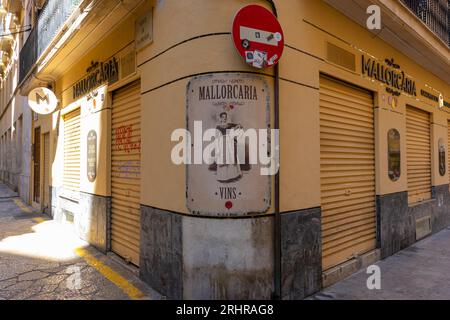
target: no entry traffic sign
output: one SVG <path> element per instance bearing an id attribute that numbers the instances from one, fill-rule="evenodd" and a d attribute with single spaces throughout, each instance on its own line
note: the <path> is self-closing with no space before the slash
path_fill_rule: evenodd
<path id="1" fill-rule="evenodd" d="M 282 55 L 284 47 L 284 35 L 280 24 L 277 19 L 270 11 L 263 7 L 258 5 L 250 5 L 241 9 L 236 15 L 233 24 L 233 38 L 236 48 L 245 61 L 254 67 L 259 68 L 270 67 L 277 64 Z"/>

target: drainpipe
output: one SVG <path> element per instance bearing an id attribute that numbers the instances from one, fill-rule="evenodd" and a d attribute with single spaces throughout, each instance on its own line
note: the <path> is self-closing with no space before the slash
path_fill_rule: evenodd
<path id="1" fill-rule="evenodd" d="M 274 240 L 273 238 L 274 252 L 274 285 L 273 300 L 281 300 L 281 230 L 280 198 L 280 169 L 275 176 L 275 206 L 273 232 Z M 279 115 L 279 63 L 274 66 L 274 129 L 279 130 L 280 126 Z M 270 5 L 274 15 L 278 18 L 277 10 L 275 4 L 272 0 L 266 0 Z"/>

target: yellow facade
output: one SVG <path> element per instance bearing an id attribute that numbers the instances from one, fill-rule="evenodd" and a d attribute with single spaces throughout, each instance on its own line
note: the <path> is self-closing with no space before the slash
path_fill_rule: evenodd
<path id="1" fill-rule="evenodd" d="M 274 69 L 256 70 L 247 65 L 235 50 L 231 34 L 231 24 L 236 11 L 251 2 L 239 0 L 223 2 L 214 0 L 156 1 L 137 1 L 138 5 L 112 28 L 100 30 L 104 35 L 70 66 L 66 71 L 55 78 L 55 93 L 60 100 L 60 108 L 51 115 L 38 117 L 33 126 L 41 128 L 41 134 L 50 133 L 51 149 L 51 162 L 50 187 L 63 188 L 62 176 L 64 165 L 64 114 L 81 107 L 80 174 L 80 192 L 101 197 L 111 197 L 111 116 L 112 96 L 114 91 L 136 80 L 140 80 L 141 130 L 140 205 L 173 213 L 186 219 L 182 224 L 183 241 L 187 242 L 191 239 L 186 230 L 192 230 L 189 210 L 186 206 L 186 168 L 172 163 L 170 156 L 174 144 L 170 139 L 173 130 L 186 127 L 186 86 L 194 76 L 211 73 L 259 73 L 271 86 L 271 125 L 274 126 Z M 275 1 L 279 19 L 284 31 L 286 45 L 279 66 L 280 76 L 279 104 L 280 126 L 280 212 L 288 219 L 289 213 L 321 208 L 321 142 L 320 119 L 320 78 L 325 75 L 372 92 L 374 113 L 375 193 L 379 197 L 408 191 L 406 105 L 426 111 L 431 115 L 431 187 L 449 185 L 449 167 L 444 177 L 439 174 L 438 141 L 443 138 L 445 146 L 449 146 L 448 135 L 449 107 L 439 108 L 438 103 L 421 95 L 421 90 L 437 95 L 442 94 L 446 102 L 450 102 L 450 84 L 439 78 L 323 1 L 298 0 L 294 1 Z M 99 88 L 95 107 L 85 95 L 73 98 L 73 86 L 88 75 L 86 69 L 95 61 L 104 62 L 114 57 L 120 62 L 129 54 L 136 56 L 136 71 L 120 78 L 111 85 L 103 84 Z M 386 85 L 364 74 L 363 57 L 385 64 L 385 59 L 393 59 L 416 85 L 416 97 L 402 92 L 395 106 L 390 105 L 391 94 L 386 91 Z M 391 128 L 399 130 L 401 151 L 401 177 L 396 181 L 389 180 L 387 136 Z M 135 53 L 135 22 L 143 13 L 153 10 L 153 42 Z M 96 180 L 91 183 L 87 177 L 87 133 L 95 129 L 98 136 L 97 148 L 98 160 Z M 354 70 L 330 60 L 330 45 L 354 60 Z M 267 253 L 273 251 L 271 234 L 264 234 L 255 240 L 265 241 Z M 272 191 L 272 208 L 255 220 L 271 219 L 275 210 L 275 199 Z M 56 60 L 51 62 L 41 71 L 47 73 L 58 68 Z M 274 270 L 270 262 L 272 253 L 268 253 L 266 265 L 259 267 Z M 264 220 L 264 231 L 272 230 L 270 220 Z M 254 2 L 271 10 L 269 3 L 263 0 Z M 146 255 L 144 245 L 141 249 L 141 268 Z M 249 271 L 258 274 L 261 270 L 252 265 Z M 271 283 L 270 275 L 264 274 L 264 283 Z M 187 256 L 191 247 L 183 247 Z M 198 297 L 186 293 L 182 297 Z M 221 297 L 212 293 L 206 297 Z M 320 247 L 320 236 L 315 248 Z M 275 186 L 272 176 L 272 190 Z M 84 208 L 80 199 L 79 207 Z M 108 243 L 103 247 L 108 251 Z"/>
<path id="2" fill-rule="evenodd" d="M 446 131 L 448 115 L 446 110 L 439 110 L 436 104 L 422 97 L 401 96 L 397 107 L 393 109 L 387 105 L 387 94 L 384 86 L 361 76 L 361 55 L 371 55 L 382 61 L 386 57 L 395 57 L 395 61 L 417 81 L 418 90 L 426 85 L 450 97 L 449 86 L 379 39 L 373 39 L 370 33 L 320 1 L 313 2 L 298 1 L 290 3 L 281 2 L 277 5 L 287 44 L 280 67 L 281 165 L 281 211 L 289 211 L 320 206 L 319 165 L 318 97 L 319 77 L 321 73 L 330 75 L 374 92 L 376 97 L 377 135 L 377 172 L 383 172 L 387 166 L 387 142 L 384 138 L 391 127 L 398 128 L 403 139 L 405 137 L 404 116 L 406 104 L 432 112 L 433 122 L 433 165 L 437 168 L 436 148 L 439 138 L 447 139 Z M 149 122 L 144 128 L 142 174 L 149 178 L 143 180 L 142 188 L 149 191 L 142 195 L 142 203 L 175 211 L 187 213 L 184 196 L 184 168 L 173 165 L 169 158 L 173 145 L 168 138 L 173 130 L 184 127 L 185 117 L 185 88 L 190 76 L 201 73 L 232 71 L 255 72 L 236 54 L 230 35 L 230 19 L 242 5 L 239 1 L 224 8 L 219 2 L 194 1 L 182 5 L 168 1 L 154 9 L 154 43 L 137 53 L 138 76 L 142 80 L 142 118 Z M 61 105 L 64 109 L 78 103 L 72 99 L 72 85 L 84 76 L 91 61 L 103 61 L 112 56 L 118 56 L 127 50 L 132 50 L 134 38 L 134 22 L 141 12 L 156 6 L 148 1 L 84 56 L 64 75 L 56 81 L 56 93 L 61 99 Z M 326 46 L 328 42 L 355 54 L 357 69 L 353 73 L 327 61 Z M 399 181 L 393 182 L 385 175 L 378 174 L 377 179 L 377 194 L 386 194 L 406 190 L 406 175 L 402 175 Z M 106 182 L 92 186 L 86 181 L 82 181 L 82 191 L 108 196 L 106 164 L 99 172 L 99 181 Z M 83 128 L 83 132 L 107 121 L 106 111 L 104 117 L 84 115 L 91 124 Z M 44 116 L 35 123 L 35 127 L 42 126 L 42 133 L 50 131 L 51 119 Z M 439 175 L 437 170 L 433 170 L 433 186 L 448 183 L 448 179 Z M 174 22 L 186 20 L 193 21 L 187 29 Z M 104 162 L 108 159 L 106 139 L 99 139 L 104 145 Z M 406 172 L 406 157 L 402 157 L 402 172 Z M 114 88 L 126 83 L 125 79 L 115 84 Z M 107 110 L 108 98 L 107 94 L 103 107 Z M 270 69 L 266 71 L 270 82 L 272 73 Z"/>

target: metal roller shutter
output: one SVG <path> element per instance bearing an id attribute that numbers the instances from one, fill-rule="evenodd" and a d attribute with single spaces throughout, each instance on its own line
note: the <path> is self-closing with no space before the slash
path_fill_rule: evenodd
<path id="1" fill-rule="evenodd" d="M 41 128 L 39 127 L 34 129 L 34 153 L 33 157 L 34 161 L 34 174 L 33 172 L 34 183 L 33 188 L 34 192 L 33 201 L 39 204 L 41 203 L 41 195 L 40 188 L 41 178 L 40 174 L 41 166 Z M 8 144 L 8 152 L 7 154 L 11 154 L 9 148 Z M 10 139 L 8 133 L 8 143 Z M 9 168 L 7 161 L 7 169 Z"/>
<path id="2" fill-rule="evenodd" d="M 407 152 L 407 172 L 408 194 L 408 203 L 415 203 L 430 199 L 431 199 L 431 166 L 430 125 L 430 115 L 426 112 L 413 107 L 407 106 L 406 111 Z"/>
<path id="3" fill-rule="evenodd" d="M 140 117 L 140 83 L 137 81 L 113 93 L 112 120 L 112 147 L 111 190 L 112 194 L 111 225 L 111 242 L 112 250 L 126 260 L 139 266 L 140 235 L 140 161 L 141 155 L 140 144 L 141 140 Z"/>
<path id="4" fill-rule="evenodd" d="M 49 191 L 50 193 L 49 186 L 49 181 L 50 159 L 50 135 L 51 134 L 47 133 L 44 136 L 44 175 L 43 173 L 44 180 L 43 184 L 44 204 L 44 208 L 46 208 L 46 213 L 50 212 L 49 211 L 50 204 L 49 203 Z"/>
<path id="5" fill-rule="evenodd" d="M 64 163 L 63 186 L 67 189 L 78 192 L 80 188 L 80 109 L 78 108 L 64 116 Z"/>
<path id="6" fill-rule="evenodd" d="M 373 98 L 370 92 L 344 84 L 321 76 L 320 83 L 320 94 L 321 186 L 322 224 L 322 262 L 323 270 L 327 270 L 348 260 L 358 255 L 375 249 L 376 243 L 375 176 L 374 118 Z"/>

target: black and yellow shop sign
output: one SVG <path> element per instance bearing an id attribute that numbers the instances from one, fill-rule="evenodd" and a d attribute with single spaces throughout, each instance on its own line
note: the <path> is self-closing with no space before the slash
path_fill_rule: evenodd
<path id="1" fill-rule="evenodd" d="M 86 70 L 88 75 L 76 83 L 73 87 L 73 98 L 74 100 L 89 93 L 101 85 L 106 83 L 111 84 L 119 80 L 119 69 L 118 62 L 115 57 L 114 57 L 104 62 L 96 62 L 92 61 L 90 66 Z"/>
<path id="2" fill-rule="evenodd" d="M 439 108 L 441 108 L 445 107 L 450 108 L 450 104 L 448 101 L 444 101 L 444 98 L 442 94 L 436 95 L 437 94 L 433 94 L 423 89 L 420 92 L 422 97 L 424 97 L 434 102 L 438 103 Z"/>
<path id="3" fill-rule="evenodd" d="M 399 96 L 403 92 L 413 96 L 417 96 L 416 82 L 412 79 L 408 78 L 404 71 L 402 71 L 399 65 L 395 63 L 394 59 L 386 59 L 384 64 L 374 59 L 362 55 L 362 74 L 383 83 L 387 86 L 386 91 L 395 96 Z"/>

